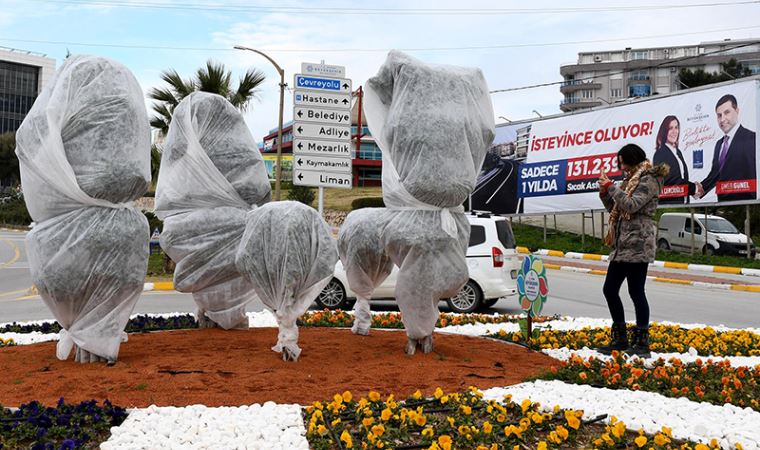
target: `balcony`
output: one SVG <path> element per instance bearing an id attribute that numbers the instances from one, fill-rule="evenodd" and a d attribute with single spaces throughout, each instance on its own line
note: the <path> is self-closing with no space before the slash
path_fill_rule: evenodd
<path id="1" fill-rule="evenodd" d="M 587 109 L 603 105 L 601 101 L 593 99 L 575 98 L 565 98 L 560 104 L 560 109 L 564 112 L 568 112 L 577 110 L 582 109 Z"/>
<path id="2" fill-rule="evenodd" d="M 560 91 L 564 94 L 574 92 L 581 90 L 594 90 L 601 89 L 602 87 L 601 83 L 590 80 L 567 80 L 562 83 L 560 87 Z"/>

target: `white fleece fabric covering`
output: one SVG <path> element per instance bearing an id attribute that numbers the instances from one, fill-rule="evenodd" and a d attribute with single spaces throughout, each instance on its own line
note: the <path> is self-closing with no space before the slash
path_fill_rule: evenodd
<path id="1" fill-rule="evenodd" d="M 63 328 L 57 350 L 58 359 L 66 359 L 75 346 L 100 358 L 116 360 L 126 324 L 142 289 L 147 268 L 149 232 L 147 220 L 131 203 L 145 192 L 150 182 L 150 130 L 141 87 L 128 69 L 115 61 L 94 56 L 76 55 L 67 58 L 37 99 L 18 131 L 16 153 L 19 159 L 22 184 L 28 209 L 37 225 L 27 234 L 26 241 L 33 281 L 45 303 Z"/>

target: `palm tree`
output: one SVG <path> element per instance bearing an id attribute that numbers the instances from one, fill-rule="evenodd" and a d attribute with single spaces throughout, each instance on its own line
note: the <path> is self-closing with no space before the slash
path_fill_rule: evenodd
<path id="1" fill-rule="evenodd" d="M 184 80 L 175 69 L 170 69 L 161 73 L 161 79 L 169 85 L 163 88 L 152 88 L 148 95 L 154 101 L 152 106 L 155 114 L 150 121 L 151 126 L 159 130 L 163 137 L 167 134 L 174 109 L 182 99 L 196 91 L 210 92 L 224 96 L 236 107 L 243 112 L 247 110 L 251 100 L 255 98 L 261 84 L 265 79 L 264 73 L 257 69 L 249 69 L 240 79 L 237 85 L 233 90 L 231 72 L 226 70 L 224 64 L 209 60 L 204 67 L 199 68 L 191 79 Z"/>

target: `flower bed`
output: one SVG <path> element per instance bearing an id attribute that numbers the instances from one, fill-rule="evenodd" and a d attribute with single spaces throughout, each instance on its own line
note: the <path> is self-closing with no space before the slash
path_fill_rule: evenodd
<path id="1" fill-rule="evenodd" d="M 198 323 L 193 314 L 183 314 L 168 317 L 149 315 L 140 315 L 130 318 L 125 331 L 129 333 L 197 328 Z M 0 333 L 59 333 L 61 330 L 61 325 L 54 321 L 46 321 L 37 323 L 25 324 L 21 324 L 14 322 L 0 327 Z"/>
<path id="2" fill-rule="evenodd" d="M 726 448 L 760 448 L 760 432 L 750 425 L 760 419 L 760 366 L 756 366 L 760 353 L 760 335 L 757 329 L 738 330 L 700 325 L 656 324 L 650 329 L 652 352 L 671 352 L 662 359 L 632 360 L 616 355 L 605 357 L 585 348 L 605 344 L 610 335 L 602 320 L 547 317 L 541 319 L 534 345 L 550 355 L 566 360 L 537 381 L 485 391 L 485 398 L 476 390 L 446 395 L 439 391 L 426 399 L 420 392 L 400 402 L 391 397 L 383 399 L 376 393 L 357 401 L 348 392 L 304 409 L 304 425 L 289 423 L 272 428 L 281 405 L 208 410 L 209 417 L 223 416 L 203 433 L 189 434 L 185 443 L 206 442 L 206 435 L 220 427 L 227 431 L 227 417 L 241 414 L 239 429 L 220 446 L 233 447 L 241 442 L 259 442 L 262 447 L 307 449 L 384 448 L 413 449 L 550 449 L 599 448 L 691 449 Z M 512 342 L 524 339 L 519 330 L 520 315 L 441 314 L 437 326 L 447 332 L 494 337 Z M 146 448 L 160 448 L 176 441 L 180 434 L 158 435 L 153 421 L 138 419 L 131 427 L 148 427 L 134 435 L 134 428 L 113 433 L 113 445 L 102 448 L 132 448 L 137 435 Z M 127 331 L 134 332 L 198 327 L 193 315 L 177 314 L 169 317 L 141 316 L 132 317 Z M 301 326 L 351 327 L 354 316 L 347 311 L 311 311 L 301 317 Z M 36 324 L 11 324 L 0 327 L 20 344 L 28 343 L 15 333 L 58 333 L 54 321 Z M 152 412 L 140 409 L 151 417 L 166 416 L 167 427 L 185 427 L 186 414 L 162 407 Z M 373 328 L 403 328 L 399 313 L 374 314 Z M 270 313 L 250 313 L 251 327 L 276 325 Z M 252 414 L 266 426 L 259 431 L 245 428 Z M 0 448 L 29 448 L 29 443 L 9 445 L 2 434 Z M 97 441 L 108 438 L 108 431 L 86 444 L 94 448 Z M 622 418 L 629 427 L 612 417 L 593 421 L 605 413 Z M 564 408 L 547 409 L 528 399 Z M 49 446 L 36 448 L 62 448 L 63 440 Z M 506 394 L 514 394 L 515 401 L 501 399 Z M 584 356 L 571 355 L 575 350 Z"/>
<path id="3" fill-rule="evenodd" d="M 611 359 L 603 360 L 591 357 L 586 359 L 576 356 L 539 378 L 549 380 L 561 380 L 566 382 L 617 389 L 641 390 L 658 393 L 670 397 L 684 397 L 694 401 L 703 401 L 718 405 L 729 403 L 741 407 L 749 407 L 760 412 L 760 366 L 753 368 L 731 366 L 728 361 L 714 362 L 710 359 L 703 361 L 699 359 L 694 363 L 685 364 L 675 358 L 666 362 L 662 359 L 646 364 L 640 359 L 628 360 L 614 351 Z"/>
<path id="4" fill-rule="evenodd" d="M 96 401 L 89 401 L 78 404 L 66 404 L 62 397 L 55 407 L 46 407 L 37 402 L 28 403 L 13 411 L 0 407 L 0 449 L 30 449 L 34 450 L 71 449 L 79 448 L 88 449 L 98 448 L 99 444 L 110 436 L 110 427 L 119 426 L 126 419 L 127 413 L 125 409 L 112 405 L 106 401 L 103 406 L 98 406 Z"/>
<path id="5" fill-rule="evenodd" d="M 437 328 L 473 324 L 484 324 L 517 323 L 524 317 L 517 315 L 457 314 L 441 313 L 436 324 Z M 309 311 L 299 318 L 299 326 L 338 327 L 350 328 L 353 324 L 354 317 L 352 313 L 346 311 L 325 309 L 320 311 Z M 375 313 L 372 317 L 372 328 L 379 328 L 402 329 L 401 313 L 393 312 L 391 313 Z M 545 316 L 534 319 L 534 323 L 542 323 L 556 318 Z"/>
<path id="6" fill-rule="evenodd" d="M 760 335 L 746 330 L 737 330 L 718 332 L 711 327 L 686 329 L 676 325 L 665 325 L 653 324 L 650 328 L 650 347 L 653 352 L 686 352 L 692 347 L 702 356 L 760 356 Z M 585 347 L 593 348 L 609 343 L 610 331 L 608 326 L 604 328 L 586 328 L 579 330 L 558 331 L 547 328 L 540 328 L 539 337 L 532 341 L 533 345 L 543 349 L 555 349 L 564 347 L 575 350 Z M 522 335 L 518 332 L 507 332 L 503 330 L 490 336 L 513 342 L 522 342 Z"/>
<path id="7" fill-rule="evenodd" d="M 599 424 L 605 417 L 585 418 L 583 411 L 565 410 L 555 406 L 551 413 L 539 410 L 540 405 L 527 400 L 517 403 L 508 396 L 501 402 L 483 399 L 483 394 L 474 387 L 467 392 L 445 394 L 438 388 L 431 398 L 424 398 L 419 391 L 412 397 L 398 402 L 391 396 L 383 400 L 378 392 L 370 392 L 368 396 L 355 401 L 351 393 L 336 394 L 330 403 L 317 402 L 306 408 L 305 419 L 310 447 L 316 450 L 327 450 L 348 448 L 377 449 L 389 448 L 404 449 L 422 448 L 433 450 L 448 450 L 455 448 L 486 450 L 513 449 L 606 448 L 640 448 L 646 446 L 652 449 L 708 449 L 705 445 L 675 440 L 667 427 L 653 436 L 629 430 L 623 422 L 611 418 L 609 425 Z"/>

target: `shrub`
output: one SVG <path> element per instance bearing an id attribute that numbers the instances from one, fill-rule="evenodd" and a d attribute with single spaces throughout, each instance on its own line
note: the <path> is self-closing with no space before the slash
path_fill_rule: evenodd
<path id="1" fill-rule="evenodd" d="M 377 208 L 385 207 L 385 205 L 382 197 L 366 197 L 364 198 L 358 198 L 352 201 L 351 206 L 353 210 L 370 207 L 379 207 Z"/>
<path id="2" fill-rule="evenodd" d="M 314 189 L 304 186 L 294 185 L 288 192 L 288 200 L 298 201 L 307 205 L 311 206 L 315 199 Z"/>
<path id="3" fill-rule="evenodd" d="M 147 211 L 142 211 L 148 220 L 151 234 L 157 227 L 162 233 L 163 229 L 163 222 L 159 219 L 157 217 L 154 213 Z"/>
<path id="4" fill-rule="evenodd" d="M 0 197 L 0 224 L 17 225 L 26 225 L 31 224 L 32 220 L 27 209 L 23 196 L 20 192 L 17 192 L 10 195 L 11 196 Z"/>

